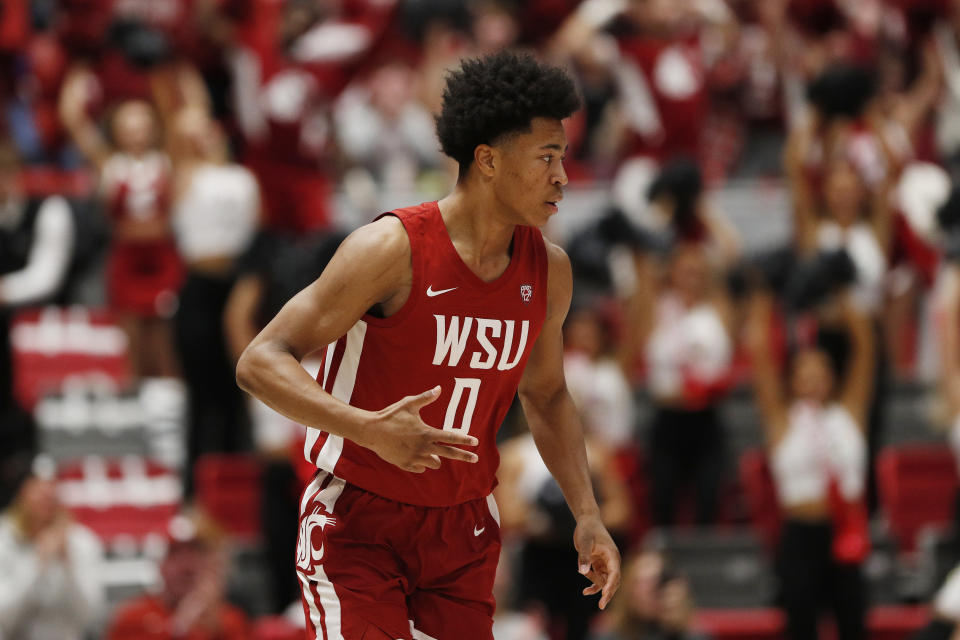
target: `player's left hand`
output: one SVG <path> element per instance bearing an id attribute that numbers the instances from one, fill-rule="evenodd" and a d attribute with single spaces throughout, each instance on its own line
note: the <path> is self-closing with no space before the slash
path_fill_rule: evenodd
<path id="1" fill-rule="evenodd" d="M 598 515 L 590 515 L 579 518 L 574 534 L 574 543 L 579 555 L 579 572 L 587 577 L 593 584 L 583 590 L 583 595 L 592 595 L 602 591 L 599 608 L 604 609 L 619 587 L 621 576 L 620 566 L 621 558 L 619 551 Z"/>

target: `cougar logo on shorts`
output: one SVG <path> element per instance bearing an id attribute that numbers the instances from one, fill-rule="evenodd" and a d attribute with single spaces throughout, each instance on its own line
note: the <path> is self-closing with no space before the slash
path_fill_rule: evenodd
<path id="1" fill-rule="evenodd" d="M 311 564 L 318 562 L 322 559 L 324 553 L 323 536 L 323 530 L 327 525 L 332 526 L 336 525 L 336 519 L 332 516 L 320 513 L 321 505 L 317 505 L 312 513 L 301 519 L 298 539 L 297 566 L 306 571 L 310 568 Z M 317 538 L 318 546 L 315 540 L 315 533 Z"/>

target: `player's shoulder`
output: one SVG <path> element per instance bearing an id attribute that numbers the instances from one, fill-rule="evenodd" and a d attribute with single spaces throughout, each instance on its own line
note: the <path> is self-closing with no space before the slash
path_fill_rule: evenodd
<path id="1" fill-rule="evenodd" d="M 344 243 L 345 248 L 370 252 L 370 257 L 379 260 L 394 260 L 411 255 L 411 244 L 407 229 L 412 226 L 416 228 L 426 217 L 436 210 L 435 203 L 426 202 L 418 205 L 395 209 L 379 217 L 374 221 L 360 227 L 350 234 Z"/>
<path id="2" fill-rule="evenodd" d="M 410 242 L 403 224 L 396 216 L 387 215 L 358 228 L 349 234 L 341 246 L 341 252 L 362 257 L 365 261 L 380 262 L 400 259 L 410 254 Z"/>
<path id="3" fill-rule="evenodd" d="M 565 317 L 572 297 L 573 279 L 570 260 L 563 248 L 544 237 L 545 252 L 547 257 L 548 301 L 547 316 L 559 314 Z"/>
<path id="4" fill-rule="evenodd" d="M 544 237 L 543 240 L 548 263 L 549 274 L 551 278 L 559 278 L 563 280 L 568 280 L 572 279 L 572 272 L 570 260 L 565 250 L 559 245 Z"/>

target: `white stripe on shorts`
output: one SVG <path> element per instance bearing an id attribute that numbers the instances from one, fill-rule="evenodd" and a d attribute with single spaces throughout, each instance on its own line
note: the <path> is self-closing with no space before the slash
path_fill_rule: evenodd
<path id="1" fill-rule="evenodd" d="M 499 528 L 500 526 L 500 518 L 498 506 L 492 493 L 487 496 L 486 500 L 489 512 L 493 518 Z"/>
<path id="2" fill-rule="evenodd" d="M 300 514 L 304 513 L 307 504 L 313 496 L 319 489 L 323 481 L 330 474 L 322 471 L 317 473 L 305 489 L 302 496 L 300 506 Z"/>
<path id="3" fill-rule="evenodd" d="M 318 632 L 318 639 L 324 637 L 328 640 L 344 640 L 341 631 L 341 606 L 333 584 L 327 576 L 322 564 L 315 564 L 313 573 L 308 576 L 301 570 L 297 571 L 302 593 L 309 610 L 311 621 Z M 321 483 L 329 474 L 321 472 L 314 478 L 304 495 L 301 505 L 301 514 L 307 507 L 312 496 L 323 505 L 327 512 L 333 515 L 336 502 L 345 487 L 345 481 L 335 476 L 331 478 L 329 484 L 317 493 Z M 315 583 L 318 598 L 314 596 L 310 586 Z M 307 548 L 306 553 L 312 553 Z"/>

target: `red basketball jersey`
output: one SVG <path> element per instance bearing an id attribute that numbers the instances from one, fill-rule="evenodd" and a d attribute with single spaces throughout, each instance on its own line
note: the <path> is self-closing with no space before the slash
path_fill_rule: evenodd
<path id="1" fill-rule="evenodd" d="M 461 260 L 447 232 L 436 201 L 392 212 L 405 226 L 412 252 L 412 288 L 408 301 L 396 314 L 384 319 L 365 314 L 346 335 L 327 347 L 317 381 L 334 397 L 365 410 L 379 410 L 407 396 L 419 394 L 439 384 L 442 392 L 436 401 L 421 410 L 423 421 L 432 427 L 469 433 L 479 439 L 477 464 L 442 458 L 441 468 L 416 475 L 382 460 L 377 454 L 349 440 L 315 429 L 308 429 L 304 452 L 310 462 L 365 490 L 399 502 L 427 506 L 447 506 L 487 496 L 496 484 L 495 473 L 500 461 L 494 437 L 515 396 L 524 367 L 540 331 L 546 312 L 547 284 L 547 259 L 543 238 L 536 228 L 517 226 L 514 232 L 511 261 L 505 272 L 493 282 L 483 282 Z"/>

